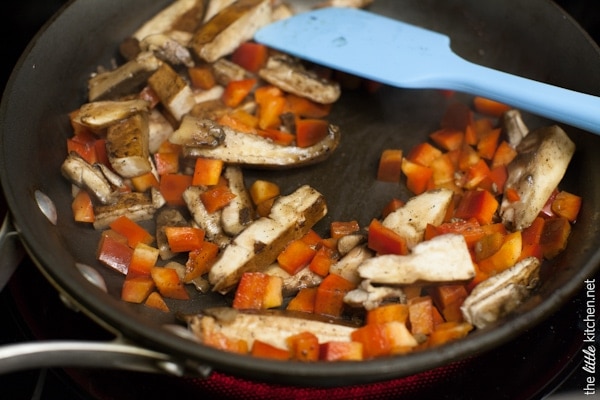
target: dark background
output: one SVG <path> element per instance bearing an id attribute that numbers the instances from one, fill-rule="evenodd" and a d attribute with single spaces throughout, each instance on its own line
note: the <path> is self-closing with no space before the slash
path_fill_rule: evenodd
<path id="1" fill-rule="evenodd" d="M 37 32 L 67 1 L 63 0 L 19 0 L 3 4 L 3 10 L 4 20 L 0 27 L 2 31 L 4 52 L 0 81 L 2 90 L 16 62 L 27 45 Z M 40 381 L 39 376 L 35 373 L 12 374 L 8 376 L 0 376 L 0 399 L 61 399 L 65 400 L 89 398 L 78 390 L 70 389 L 69 381 L 64 377 L 50 373 L 43 380 L 44 386 L 35 388 Z M 600 0 L 557 0 L 556 2 L 578 21 L 583 28 L 600 44 Z M 3 321 L 0 325 L 0 344 L 18 341 L 24 334 L 27 338 L 27 333 L 23 331 L 23 326 L 13 329 L 5 308 L 0 308 L 0 317 Z M 559 392 L 564 393 L 571 389 L 581 393 L 582 379 L 576 372 L 571 378 L 564 383 Z M 5 292 L 0 295 L 0 302 L 8 296 Z M 543 368 L 543 366 L 530 366 L 534 368 Z"/>

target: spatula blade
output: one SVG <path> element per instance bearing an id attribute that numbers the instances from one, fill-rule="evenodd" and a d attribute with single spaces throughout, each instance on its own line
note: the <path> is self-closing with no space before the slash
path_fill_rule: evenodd
<path id="1" fill-rule="evenodd" d="M 333 7 L 308 11 L 274 23 L 260 29 L 255 35 L 254 39 L 259 42 L 305 60 L 359 76 L 395 86 L 424 88 L 421 77 L 428 77 L 438 71 L 431 63 L 438 62 L 441 58 L 454 56 L 450 49 L 450 40 L 448 36 L 359 9 Z"/>

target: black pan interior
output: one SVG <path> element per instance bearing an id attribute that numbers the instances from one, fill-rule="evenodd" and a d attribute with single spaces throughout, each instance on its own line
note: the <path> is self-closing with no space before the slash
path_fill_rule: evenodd
<path id="1" fill-rule="evenodd" d="M 99 233 L 71 221 L 69 184 L 60 176 L 59 167 L 65 157 L 65 139 L 72 135 L 66 114 L 86 101 L 85 81 L 98 65 L 109 67 L 118 58 L 116 50 L 119 43 L 141 23 L 167 4 L 167 0 L 90 0 L 73 2 L 36 36 L 19 62 L 4 93 L 0 117 L 3 122 L 0 143 L 1 180 L 14 221 L 29 252 L 47 278 L 97 321 L 140 345 L 163 351 L 218 370 L 255 379 L 302 385 L 341 385 L 382 380 L 414 373 L 483 351 L 508 340 L 552 313 L 581 286 L 584 279 L 592 275 L 600 263 L 600 177 L 595 156 L 600 152 L 600 138 L 569 126 L 565 128 L 577 145 L 577 152 L 561 187 L 584 197 L 583 207 L 566 252 L 544 267 L 544 281 L 539 291 L 518 313 L 488 329 L 474 333 L 469 338 L 438 349 L 395 358 L 357 363 L 314 364 L 281 363 L 228 354 L 191 343 L 168 332 L 160 326 L 174 321 L 174 317 L 118 301 L 122 277 L 99 266 L 93 258 Z M 472 61 L 509 72 L 591 94 L 600 95 L 600 52 L 570 18 L 550 1 L 491 1 L 377 0 L 372 7 L 373 11 L 448 34 L 457 53 Z M 343 141 L 333 157 L 321 164 L 297 170 L 279 171 L 245 171 L 248 182 L 260 177 L 277 181 L 286 193 L 306 182 L 323 193 L 328 202 L 330 214 L 315 227 L 324 233 L 330 221 L 356 219 L 365 227 L 391 197 L 409 198 L 404 186 L 378 182 L 373 180 L 379 155 L 386 147 L 411 148 L 435 129 L 446 106 L 454 100 L 470 101 L 465 94 L 449 99 L 434 90 L 405 90 L 385 88 L 374 94 L 348 90 L 334 110 L 330 120 L 342 127 Z M 52 226 L 39 212 L 33 200 L 34 190 L 40 190 L 55 200 L 59 215 L 57 226 Z M 97 267 L 109 286 L 108 295 L 89 284 L 73 266 L 77 261 Z M 223 297 L 210 295 L 195 295 L 193 301 L 172 308 L 187 313 L 223 303 Z M 551 122 L 526 114 L 526 122 L 533 128 Z"/>

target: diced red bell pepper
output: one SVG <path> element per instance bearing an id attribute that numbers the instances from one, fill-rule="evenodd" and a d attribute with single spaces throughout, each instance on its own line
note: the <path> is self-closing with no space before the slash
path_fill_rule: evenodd
<path id="1" fill-rule="evenodd" d="M 207 90 L 212 88 L 217 84 L 216 79 L 213 72 L 212 66 L 208 64 L 204 64 L 188 68 L 188 73 L 192 86 L 203 90 Z"/>
<path id="2" fill-rule="evenodd" d="M 221 159 L 213 159 L 198 157 L 195 162 L 195 166 L 192 181 L 192 185 L 197 186 L 209 186 L 216 185 L 219 181 L 223 169 L 224 163 Z"/>
<path id="3" fill-rule="evenodd" d="M 286 308 L 288 310 L 293 311 L 297 311 L 309 313 L 313 313 L 314 311 L 315 300 L 317 291 L 317 287 L 307 287 L 299 290 L 295 297 L 291 299 Z"/>
<path id="4" fill-rule="evenodd" d="M 382 153 L 379 161 L 377 175 L 376 179 L 383 182 L 399 183 L 401 178 L 402 168 L 403 151 L 400 149 L 385 149 Z"/>
<path id="5" fill-rule="evenodd" d="M 337 317 L 341 315 L 344 308 L 344 303 L 343 299 L 346 293 L 351 290 L 355 289 L 356 285 L 339 275 L 335 274 L 330 274 L 326 276 L 318 287 L 315 300 L 314 313 L 323 315 Z"/>
<path id="6" fill-rule="evenodd" d="M 455 211 L 455 218 L 468 219 L 474 218 L 482 225 L 486 225 L 491 223 L 499 204 L 495 197 L 488 190 L 469 190 L 465 194 L 459 202 Z"/>
<path id="7" fill-rule="evenodd" d="M 228 186 L 222 185 L 217 185 L 201 193 L 200 198 L 206 209 L 210 213 L 216 212 L 224 207 L 230 203 L 237 196 L 229 188 Z"/>
<path id="8" fill-rule="evenodd" d="M 304 148 L 312 146 L 318 143 L 328 135 L 329 129 L 329 124 L 326 120 L 318 119 L 304 119 L 296 118 L 296 145 L 299 147 Z"/>
<path id="9" fill-rule="evenodd" d="M 150 272 L 153 279 L 160 294 L 165 297 L 170 298 L 184 300 L 189 300 L 189 295 L 186 290 L 183 283 L 180 279 L 176 269 L 165 267 L 153 267 Z"/>
<path id="10" fill-rule="evenodd" d="M 222 96 L 222 101 L 226 106 L 234 108 L 241 104 L 244 99 L 250 94 L 257 82 L 256 78 L 248 78 L 239 80 L 231 81 L 228 83 Z"/>
<path id="11" fill-rule="evenodd" d="M 155 287 L 155 283 L 149 275 L 145 276 L 138 275 L 140 276 L 128 276 L 124 282 L 121 291 L 121 299 L 128 302 L 140 304 L 146 300 Z"/>
<path id="12" fill-rule="evenodd" d="M 366 320 L 366 324 L 381 324 L 394 321 L 406 323 L 408 316 L 408 308 L 407 304 L 399 303 L 391 303 L 376 307 L 367 311 Z"/>
<path id="13" fill-rule="evenodd" d="M 551 204 L 551 209 L 557 216 L 566 218 L 570 222 L 576 221 L 578 215 L 581 207 L 582 201 L 581 197 L 565 191 L 561 191 L 556 194 Z"/>
<path id="14" fill-rule="evenodd" d="M 442 155 L 442 151 L 434 146 L 427 142 L 421 142 L 412 148 L 406 157 L 409 160 L 418 164 L 429 167 L 434 160 Z"/>
<path id="15" fill-rule="evenodd" d="M 301 118 L 325 118 L 331 112 L 331 104 L 322 104 L 314 102 L 306 98 L 291 94 L 286 95 L 287 104 L 285 110 Z"/>
<path id="16" fill-rule="evenodd" d="M 123 274 L 126 274 L 133 254 L 133 249 L 128 246 L 126 238 L 119 234 L 111 230 L 107 230 L 102 233 L 96 254 L 96 258 L 103 264 Z"/>
<path id="17" fill-rule="evenodd" d="M 158 292 L 154 291 L 149 294 L 144 303 L 146 306 L 165 312 L 170 312 L 170 310 L 164 299 Z"/>
<path id="18" fill-rule="evenodd" d="M 318 361 L 320 350 L 318 337 L 312 332 L 305 331 L 291 336 L 286 339 L 286 343 L 290 351 L 292 360 L 293 359 L 301 361 Z"/>
<path id="19" fill-rule="evenodd" d="M 134 248 L 127 275 L 130 276 L 149 276 L 152 268 L 155 267 L 159 256 L 159 251 L 158 249 L 140 242 Z"/>
<path id="20" fill-rule="evenodd" d="M 235 49 L 231 56 L 231 60 L 248 71 L 256 74 L 265 64 L 268 57 L 268 50 L 267 46 L 253 42 L 244 42 Z"/>
<path id="21" fill-rule="evenodd" d="M 414 334 L 421 334 L 428 335 L 432 332 L 434 327 L 433 314 L 433 310 L 434 308 L 432 300 L 430 296 L 423 296 L 419 297 L 413 298 L 408 301 L 409 313 L 409 320 L 411 332 Z"/>
<path id="22" fill-rule="evenodd" d="M 277 259 L 279 266 L 291 275 L 294 275 L 311 262 L 316 253 L 315 249 L 300 239 L 290 242 L 278 256 Z"/>
<path id="23" fill-rule="evenodd" d="M 184 206 L 185 204 L 182 195 L 185 190 L 191 185 L 193 176 L 181 174 L 168 174 L 162 176 L 160 182 L 159 189 L 167 204 L 175 206 Z"/>
<path id="24" fill-rule="evenodd" d="M 285 349 L 281 349 L 263 341 L 259 340 L 254 340 L 251 350 L 250 354 L 255 357 L 266 358 L 280 360 L 286 360 L 290 359 L 290 354 L 289 350 Z"/>
<path id="25" fill-rule="evenodd" d="M 110 228 L 114 231 L 127 238 L 129 246 L 133 248 L 137 246 L 138 243 L 142 243 L 148 245 L 154 241 L 154 237 L 144 228 L 136 222 L 124 215 L 119 217 L 109 224 Z"/>
<path id="26" fill-rule="evenodd" d="M 326 361 L 358 361 L 363 360 L 363 344 L 359 342 L 353 341 L 341 342 L 343 341 L 332 341 L 320 344 L 320 352 L 319 359 Z"/>
<path id="27" fill-rule="evenodd" d="M 179 172 L 179 154 L 170 152 L 171 153 L 159 153 L 154 154 L 154 160 L 157 172 L 159 176 L 167 174 L 175 174 Z"/>
<path id="28" fill-rule="evenodd" d="M 473 100 L 473 105 L 476 111 L 480 113 L 488 115 L 494 117 L 500 117 L 504 113 L 509 110 L 511 107 L 503 103 L 493 100 L 479 96 L 475 96 Z"/>
<path id="29" fill-rule="evenodd" d="M 188 259 L 186 263 L 186 271 L 183 279 L 185 283 L 189 283 L 194 279 L 209 272 L 210 268 L 215 261 L 219 252 L 219 246 L 213 242 L 203 241 L 201 247 L 198 249 L 190 251 L 188 255 Z"/>
<path id="30" fill-rule="evenodd" d="M 449 151 L 459 149 L 463 145 L 464 139 L 464 131 L 460 130 L 445 128 L 443 128 L 430 134 L 429 136 L 433 142 L 443 149 Z"/>
<path id="31" fill-rule="evenodd" d="M 283 302 L 282 291 L 282 278 L 268 275 L 261 272 L 245 272 L 242 276 L 236 290 L 232 307 L 238 309 L 266 309 L 280 306 Z"/>
<path id="32" fill-rule="evenodd" d="M 406 177 L 406 185 L 409 190 L 416 195 L 423 193 L 429 189 L 433 188 L 433 171 L 431 168 L 412 162 L 405 158 L 403 158 L 401 167 L 402 171 Z"/>
<path id="33" fill-rule="evenodd" d="M 309 265 L 309 269 L 313 272 L 321 276 L 326 276 L 329 272 L 331 266 L 336 260 L 335 254 L 334 250 L 330 248 L 325 246 L 321 246 L 316 252 Z"/>
<path id="34" fill-rule="evenodd" d="M 93 203 L 89 194 L 87 191 L 82 189 L 74 197 L 72 202 L 71 207 L 75 221 L 79 222 L 92 223 L 95 221 L 95 215 L 94 210 Z"/>
<path id="35" fill-rule="evenodd" d="M 190 227 L 166 226 L 164 230 L 170 248 L 174 253 L 188 252 L 200 249 L 203 245 L 204 241 L 205 233 L 201 228 Z"/>
<path id="36" fill-rule="evenodd" d="M 403 255 L 408 254 L 408 250 L 405 238 L 402 237 L 392 230 L 386 227 L 377 219 L 373 219 L 368 228 L 368 247 L 379 254 L 396 254 Z"/>

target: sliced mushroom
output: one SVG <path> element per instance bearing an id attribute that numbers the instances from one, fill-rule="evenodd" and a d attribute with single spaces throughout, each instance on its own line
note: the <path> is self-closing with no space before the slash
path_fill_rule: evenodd
<path id="1" fill-rule="evenodd" d="M 231 192 L 237 196 L 227 205 L 221 210 L 221 224 L 225 233 L 230 236 L 234 236 L 240 233 L 248 225 L 254 220 L 254 209 L 252 201 L 245 184 L 242 170 L 239 166 L 229 165 L 225 167 L 223 175 L 226 179 Z"/>
<path id="2" fill-rule="evenodd" d="M 466 321 L 482 329 L 513 311 L 528 297 L 539 282 L 539 276 L 540 260 L 534 257 L 530 257 L 521 261 L 512 267 L 489 278 L 477 285 L 465 300 L 461 308 L 462 313 Z"/>
<path id="3" fill-rule="evenodd" d="M 156 93 L 162 104 L 177 121 L 180 121 L 182 117 L 190 111 L 196 103 L 191 89 L 181 76 L 171 67 L 167 64 L 162 64 L 159 69 L 148 78 L 148 84 Z"/>
<path id="4" fill-rule="evenodd" d="M 221 11 L 236 1 L 237 0 L 209 0 L 207 5 L 207 9 L 204 18 L 204 22 L 208 21 Z"/>
<path id="5" fill-rule="evenodd" d="M 255 340 L 260 340 L 273 346 L 285 349 L 287 348 L 286 339 L 293 335 L 306 331 L 314 333 L 321 343 L 333 341 L 351 341 L 350 335 L 357 328 L 352 325 L 346 325 L 317 318 L 305 313 L 278 312 L 274 311 L 252 312 L 248 311 L 244 312 L 231 309 L 220 308 L 204 310 L 204 315 L 193 316 L 188 322 L 191 330 L 202 342 L 215 334 L 220 334 L 231 340 L 245 340 L 250 349 Z"/>
<path id="6" fill-rule="evenodd" d="M 115 69 L 110 71 L 99 73 L 91 77 L 88 82 L 88 98 L 90 102 L 105 100 L 114 99 L 137 92 L 146 84 L 148 78 L 159 68 L 162 63 L 152 52 L 142 52 L 134 59 L 129 61 Z"/>
<path id="7" fill-rule="evenodd" d="M 522 115 L 520 111 L 515 109 L 513 109 L 504 113 L 501 118 L 501 124 L 502 130 L 505 135 L 508 139 L 509 144 L 515 148 L 519 145 L 522 140 L 526 137 L 529 132 L 529 130 L 522 118 Z"/>
<path id="8" fill-rule="evenodd" d="M 293 275 L 290 274 L 282 268 L 277 263 L 273 263 L 265 269 L 262 272 L 268 275 L 282 278 L 282 292 L 283 296 L 290 296 L 295 294 L 300 290 L 304 288 L 310 288 L 318 286 L 322 281 L 323 278 L 319 275 L 311 271 L 308 265 Z"/>
<path id="9" fill-rule="evenodd" d="M 116 194 L 114 188 L 99 168 L 92 165 L 75 152 L 71 152 L 67 157 L 61 166 L 61 171 L 62 175 L 75 185 L 86 190 L 98 201 L 103 204 L 108 204 L 113 202 L 116 198 Z"/>
<path id="10" fill-rule="evenodd" d="M 119 121 L 141 112 L 145 112 L 149 110 L 149 105 L 147 101 L 139 99 L 134 100 L 112 101 L 108 100 L 102 101 L 97 101 L 84 104 L 79 108 L 79 112 L 74 120 L 94 130 L 98 130 L 103 129 Z"/>
<path id="11" fill-rule="evenodd" d="M 366 260 L 374 256 L 374 253 L 364 244 L 362 245 L 356 246 L 343 257 L 330 267 L 330 272 L 341 276 L 351 282 L 358 284 L 361 279 L 357 268 Z"/>
<path id="12" fill-rule="evenodd" d="M 521 142 L 517 148 L 518 154 L 508 166 L 508 176 L 505 188 L 516 189 L 520 199 L 511 201 L 505 195 L 500 204 L 500 214 L 504 223 L 514 229 L 521 230 L 529 226 L 542 210 L 550 196 L 563 178 L 575 150 L 575 145 L 561 128 L 556 125 L 536 130 L 528 134 Z"/>
<path id="13" fill-rule="evenodd" d="M 209 62 L 213 62 L 224 56 L 233 52 L 240 44 L 253 38 L 257 30 L 271 22 L 271 0 L 238 0 L 220 11 L 196 31 L 191 41 L 191 48 L 200 59 Z"/>
<path id="14" fill-rule="evenodd" d="M 143 24 L 133 35 L 139 42 L 151 35 L 160 34 L 176 30 L 180 30 L 192 32 L 200 25 L 203 19 L 205 11 L 204 0 L 176 0 L 163 9 L 150 19 Z"/>
<path id="15" fill-rule="evenodd" d="M 108 205 L 101 205 L 94 207 L 95 219 L 93 225 L 96 230 L 105 229 L 112 222 L 119 217 L 124 215 L 135 221 L 140 221 L 149 220 L 153 218 L 157 208 L 150 195 L 146 193 L 132 192 L 120 194 L 116 202 Z"/>
<path id="16" fill-rule="evenodd" d="M 309 71 L 297 60 L 287 55 L 278 54 L 269 57 L 266 65 L 259 72 L 259 76 L 268 82 L 276 86 L 289 93 L 295 94 L 323 104 L 329 104 L 338 100 L 341 94 L 341 90 L 338 83 L 318 77 L 315 73 Z"/>
<path id="17" fill-rule="evenodd" d="M 154 108 L 149 112 L 148 118 L 149 134 L 149 151 L 152 155 L 157 152 L 162 144 L 171 136 L 174 130 L 172 125 L 162 113 L 158 109 Z"/>
<path id="18" fill-rule="evenodd" d="M 212 148 L 221 145 L 225 140 L 225 128 L 210 119 L 197 118 L 191 115 L 186 115 L 183 118 L 179 127 L 173 133 L 168 140 L 174 144 L 191 147 L 205 147 Z"/>
<path id="19" fill-rule="evenodd" d="M 302 148 L 295 146 L 286 146 L 277 144 L 258 135 L 239 132 L 225 126 L 221 127 L 225 135 L 222 145 L 211 148 L 189 146 L 182 142 L 184 156 L 191 157 L 203 157 L 220 159 L 228 163 L 239 164 L 247 166 L 265 168 L 290 168 L 317 163 L 329 157 L 339 144 L 340 138 L 339 127 L 330 124 L 328 134 L 324 139 L 310 147 Z"/>
<path id="20" fill-rule="evenodd" d="M 230 82 L 244 79 L 250 76 L 250 73 L 242 67 L 235 63 L 225 58 L 221 58 L 212 64 L 212 70 L 216 80 L 220 85 L 225 86 Z"/>
<path id="21" fill-rule="evenodd" d="M 383 224 L 387 228 L 391 229 L 406 239 L 407 245 L 410 250 L 423 240 L 425 230 L 428 224 L 436 226 L 442 223 L 453 197 L 453 192 L 448 189 L 435 189 L 423 193 L 408 200 L 405 205 L 391 213 L 384 219 Z"/>
<path id="22" fill-rule="evenodd" d="M 351 251 L 366 241 L 367 237 L 363 234 L 357 234 L 351 234 L 345 235 L 341 237 L 337 240 L 337 251 L 342 257 L 346 255 Z"/>
<path id="23" fill-rule="evenodd" d="M 349 305 L 355 307 L 363 307 L 367 310 L 373 309 L 390 302 L 405 302 L 406 297 L 404 292 L 400 287 L 388 286 L 375 286 L 368 280 L 363 280 L 356 289 L 349 291 L 344 297 L 344 302 Z"/>
<path id="24" fill-rule="evenodd" d="M 415 246 L 410 255 L 398 255 L 390 254 L 373 257 L 366 260 L 358 267 L 358 272 L 361 278 L 370 280 L 372 283 L 390 285 L 406 285 L 425 282 L 431 283 L 463 282 L 475 277 L 475 271 L 469 250 L 463 236 L 459 234 L 444 234 L 422 242 Z"/>
<path id="25" fill-rule="evenodd" d="M 256 220 L 240 233 L 224 250 L 209 272 L 209 281 L 214 285 L 213 290 L 222 293 L 226 293 L 236 285 L 244 272 L 253 271 L 261 271 L 273 263 L 279 254 L 290 241 L 300 238 L 305 234 L 326 214 L 327 210 L 323 196 L 310 186 L 304 185 L 291 194 L 279 197 L 274 203 L 270 215 Z"/>
<path id="26" fill-rule="evenodd" d="M 149 137 L 148 114 L 144 112 L 138 113 L 128 118 L 111 125 L 107 130 L 106 143 L 107 152 L 109 161 L 113 169 L 121 176 L 127 178 L 136 177 L 152 171 L 152 165 L 149 159 Z"/>
<path id="27" fill-rule="evenodd" d="M 194 62 L 188 48 L 186 47 L 178 41 L 165 34 L 154 34 L 146 37 L 139 42 L 140 50 L 153 52 L 158 58 L 171 64 L 172 65 L 183 65 L 187 67 L 191 67 L 194 66 Z"/>

